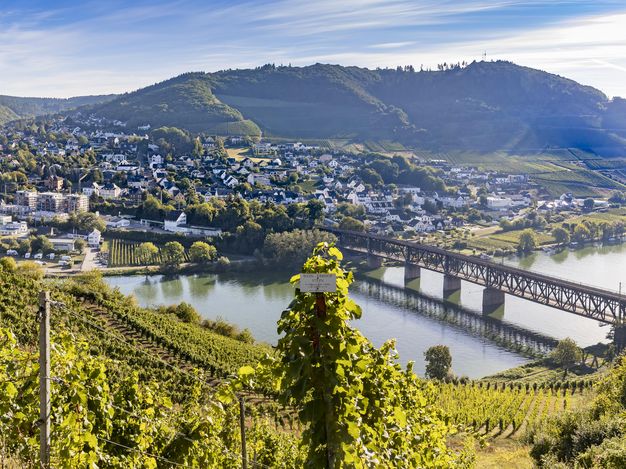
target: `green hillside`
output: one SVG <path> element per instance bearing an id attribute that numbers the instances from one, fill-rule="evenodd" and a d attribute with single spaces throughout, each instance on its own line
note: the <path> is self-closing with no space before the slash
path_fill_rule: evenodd
<path id="1" fill-rule="evenodd" d="M 619 98 L 611 101 L 600 91 L 559 76 L 507 62 L 475 62 L 463 67 L 455 66 L 436 71 L 415 71 L 411 69 L 370 69 L 321 64 L 302 67 L 268 65 L 254 69 L 221 71 L 214 73 L 189 73 L 122 96 L 108 103 L 91 107 L 96 114 L 129 122 L 133 126 L 149 123 L 153 126 L 175 126 L 191 131 L 225 134 L 263 135 L 277 139 L 342 140 L 347 144 L 391 145 L 438 152 L 455 151 L 491 152 L 501 150 L 525 154 L 562 148 L 575 148 L 605 156 L 620 155 L 626 151 L 626 107 Z"/>
<path id="2" fill-rule="evenodd" d="M 19 117 L 13 110 L 6 106 L 0 104 L 0 125 L 15 119 L 19 118 Z"/>
<path id="3" fill-rule="evenodd" d="M 173 126 L 186 129 L 193 132 L 205 132 L 209 133 L 258 135 L 260 131 L 255 123 L 245 119 L 239 111 L 221 102 L 213 93 L 207 75 L 200 73 L 188 73 L 155 85 L 125 94 L 108 103 L 94 107 L 94 112 L 107 118 L 125 121 L 131 128 L 149 123 L 152 127 Z"/>
<path id="4" fill-rule="evenodd" d="M 0 124 L 2 124 L 15 119 L 57 113 L 70 110 L 82 106 L 102 103 L 114 98 L 114 95 L 86 96 L 67 98 L 68 99 L 54 98 L 20 97 L 6 96 L 0 95 Z"/>

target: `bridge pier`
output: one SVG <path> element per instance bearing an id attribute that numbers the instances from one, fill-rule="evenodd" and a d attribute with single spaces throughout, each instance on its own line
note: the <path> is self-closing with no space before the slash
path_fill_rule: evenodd
<path id="1" fill-rule="evenodd" d="M 448 298 L 457 292 L 460 292 L 461 288 L 461 279 L 458 277 L 446 274 L 444 274 L 443 291 L 443 295 L 444 299 Z"/>
<path id="2" fill-rule="evenodd" d="M 626 349 L 626 324 L 614 325 L 614 339 L 613 339 L 616 351 L 619 355 L 622 351 Z"/>
<path id="3" fill-rule="evenodd" d="M 383 264 L 383 258 L 369 253 L 367 255 L 367 267 L 370 269 L 375 269 L 381 267 Z"/>
<path id="4" fill-rule="evenodd" d="M 419 265 L 409 263 L 405 261 L 404 268 L 404 278 L 405 282 L 420 278 L 421 276 L 421 269 Z"/>
<path id="5" fill-rule="evenodd" d="M 489 314 L 495 311 L 499 308 L 504 305 L 505 301 L 505 293 L 501 290 L 494 288 L 488 287 L 483 290 L 483 297 L 482 306 L 483 314 Z"/>

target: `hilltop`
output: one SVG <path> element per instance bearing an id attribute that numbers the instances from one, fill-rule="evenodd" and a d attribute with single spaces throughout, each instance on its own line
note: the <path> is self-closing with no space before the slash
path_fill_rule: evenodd
<path id="1" fill-rule="evenodd" d="M 126 121 L 130 125 L 175 126 L 194 132 L 257 136 L 276 138 L 390 142 L 411 148 L 442 152 L 459 150 L 484 152 L 499 150 L 534 152 L 552 148 L 576 148 L 607 156 L 622 154 L 626 149 L 626 107 L 622 99 L 611 100 L 599 90 L 556 75 L 502 61 L 494 62 L 474 62 L 465 67 L 456 66 L 438 71 L 415 71 L 411 69 L 371 69 L 322 64 L 300 67 L 268 65 L 254 69 L 221 71 L 214 73 L 188 73 L 89 107 L 89 111 L 104 117 Z"/>
<path id="2" fill-rule="evenodd" d="M 19 97 L 0 95 L 0 124 L 18 119 L 62 112 L 86 105 L 103 103 L 114 98 L 114 95 L 79 96 L 65 99 L 57 98 Z"/>

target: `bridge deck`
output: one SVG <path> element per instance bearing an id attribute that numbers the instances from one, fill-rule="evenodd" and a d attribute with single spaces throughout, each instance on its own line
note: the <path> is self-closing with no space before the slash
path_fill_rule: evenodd
<path id="1" fill-rule="evenodd" d="M 340 246 L 353 250 L 395 260 L 402 261 L 459 278 L 480 285 L 501 290 L 506 293 L 606 323 L 622 323 L 625 317 L 626 298 L 616 292 L 506 265 L 495 263 L 491 261 L 448 251 L 437 247 L 376 235 L 332 229 L 326 229 L 338 236 Z"/>

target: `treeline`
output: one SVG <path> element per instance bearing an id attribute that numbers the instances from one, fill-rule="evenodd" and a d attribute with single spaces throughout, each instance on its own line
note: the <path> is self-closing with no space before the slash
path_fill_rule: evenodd
<path id="1" fill-rule="evenodd" d="M 392 184 L 400 184 L 418 186 L 423 190 L 430 191 L 447 191 L 448 189 L 443 179 L 439 176 L 439 172 L 432 167 L 415 165 L 404 157 L 399 155 L 389 158 L 374 154 L 366 156 L 367 164 L 358 171 L 357 175 L 362 179 L 364 183 L 376 187 L 380 187 Z"/>

